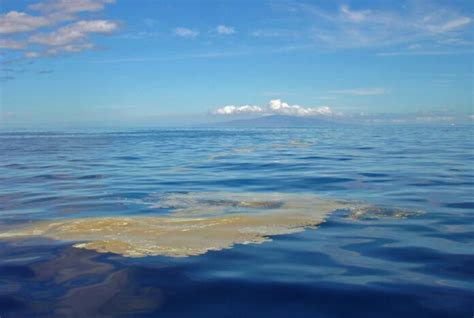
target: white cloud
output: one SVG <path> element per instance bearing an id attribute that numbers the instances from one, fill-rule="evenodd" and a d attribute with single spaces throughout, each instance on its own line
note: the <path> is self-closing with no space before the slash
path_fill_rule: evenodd
<path id="1" fill-rule="evenodd" d="M 24 53 L 24 56 L 28 58 L 37 58 L 41 56 L 42 55 L 38 52 L 34 51 L 28 51 Z"/>
<path id="2" fill-rule="evenodd" d="M 263 111 L 262 107 L 256 106 L 246 105 L 242 106 L 226 105 L 226 106 L 216 109 L 213 113 L 217 115 L 226 115 L 245 114 L 249 114 L 262 113 Z"/>
<path id="3" fill-rule="evenodd" d="M 174 34 L 181 37 L 189 38 L 193 38 L 198 36 L 200 32 L 199 31 L 195 29 L 191 29 L 183 27 L 176 27 L 173 31 Z"/>
<path id="4" fill-rule="evenodd" d="M 332 91 L 335 93 L 338 94 L 346 95 L 363 96 L 382 95 L 387 94 L 391 91 L 389 89 L 377 87 L 372 87 L 374 88 L 360 88 L 346 89 Z"/>
<path id="5" fill-rule="evenodd" d="M 26 43 L 22 41 L 18 41 L 7 39 L 0 39 L 0 48 L 11 49 L 16 50 L 24 48 L 26 45 Z"/>
<path id="6" fill-rule="evenodd" d="M 95 47 L 89 40 L 89 35 L 93 33 L 100 34 L 108 34 L 118 29 L 120 23 L 108 20 L 89 20 L 81 14 L 81 20 L 77 14 L 84 12 L 96 12 L 102 10 L 107 4 L 114 3 L 116 0 L 50 0 L 32 4 L 26 7 L 30 10 L 37 11 L 41 14 L 35 16 L 23 12 L 13 11 L 0 15 L 0 34 L 9 36 L 0 40 L 0 48 L 20 51 L 12 54 L 21 54 L 23 57 L 17 57 L 11 60 L 20 60 L 24 57 L 31 58 L 36 58 L 44 56 L 51 56 L 66 52 L 71 53 L 81 52 Z M 64 23 L 71 20 L 79 20 L 79 21 L 65 25 Z M 38 29 L 49 27 L 48 32 L 42 32 Z"/>
<path id="7" fill-rule="evenodd" d="M 102 10 L 106 4 L 114 3 L 116 0 L 52 0 L 33 4 L 29 6 L 29 9 L 34 10 L 40 11 L 46 13 L 76 13 L 80 12 L 89 11 L 93 12 Z"/>
<path id="8" fill-rule="evenodd" d="M 269 102 L 267 106 L 263 106 L 265 107 L 247 105 L 241 106 L 228 105 L 217 109 L 213 111 L 213 114 L 218 115 L 231 115 L 254 114 L 263 114 L 268 115 L 273 114 L 293 116 L 330 116 L 334 114 L 330 107 L 326 106 L 319 107 L 315 108 L 308 107 L 304 107 L 297 105 L 291 105 L 278 99 L 274 99 Z"/>
<path id="9" fill-rule="evenodd" d="M 46 56 L 53 56 L 58 55 L 62 53 L 77 53 L 94 48 L 94 45 L 91 43 L 86 42 L 82 43 L 78 43 L 70 44 L 59 46 L 55 46 L 47 49 L 41 52 L 33 51 L 35 52 L 27 52 L 24 57 L 35 58 Z M 28 54 L 28 53 L 32 53 L 33 54 Z"/>
<path id="10" fill-rule="evenodd" d="M 48 26 L 53 23 L 48 18 L 41 16 L 32 16 L 28 14 L 20 12 L 15 11 L 11 11 L 5 14 L 0 15 L 0 34 L 11 34 L 16 33 L 27 32 L 35 30 L 42 27 Z"/>
<path id="11" fill-rule="evenodd" d="M 29 32 L 34 31 L 40 28 L 54 25 L 62 21 L 75 19 L 76 17 L 72 14 L 84 11 L 98 11 L 103 9 L 106 4 L 112 3 L 116 0 L 51 0 L 51 1 L 36 3 L 27 7 L 31 10 L 39 11 L 44 15 L 34 16 L 23 12 L 11 11 L 0 16 L 0 34 L 11 34 Z"/>
<path id="12" fill-rule="evenodd" d="M 216 31 L 218 34 L 227 35 L 235 34 L 236 32 L 234 28 L 232 27 L 227 26 L 223 25 L 219 25 L 216 27 Z"/>
<path id="13" fill-rule="evenodd" d="M 316 108 L 304 107 L 297 105 L 290 105 L 284 102 L 283 103 L 280 99 L 276 99 L 269 102 L 269 108 L 273 113 L 278 114 L 287 115 L 302 116 L 325 115 L 331 115 L 332 111 L 329 106 L 324 106 Z"/>
<path id="14" fill-rule="evenodd" d="M 89 20 L 87 21 L 80 21 L 60 28 L 50 33 L 36 34 L 32 35 L 29 39 L 29 43 L 38 44 L 49 46 L 62 46 L 77 41 L 86 41 L 89 33 L 102 33 L 104 34 L 114 32 L 118 27 L 118 23 L 116 22 L 105 20 Z"/>

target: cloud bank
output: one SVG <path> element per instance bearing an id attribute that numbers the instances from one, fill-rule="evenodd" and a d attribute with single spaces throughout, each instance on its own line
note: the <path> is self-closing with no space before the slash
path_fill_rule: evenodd
<path id="1" fill-rule="evenodd" d="M 255 105 L 244 105 L 242 106 L 228 105 L 215 109 L 211 114 L 218 115 L 243 115 L 247 114 L 274 115 L 301 116 L 331 116 L 335 114 L 329 106 L 323 106 L 314 108 L 310 107 L 305 107 L 298 105 L 291 105 L 278 99 L 274 99 L 269 101 L 268 105 L 262 107 Z"/>

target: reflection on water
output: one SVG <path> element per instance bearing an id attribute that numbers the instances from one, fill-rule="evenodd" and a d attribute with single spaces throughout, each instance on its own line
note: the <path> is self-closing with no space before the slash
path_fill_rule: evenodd
<path id="1" fill-rule="evenodd" d="M 160 307 L 162 299 L 162 292 L 156 287 L 137 284 L 133 278 L 133 269 L 117 268 L 112 264 L 100 260 L 97 254 L 89 251 L 66 247 L 62 247 L 53 252 L 48 249 L 49 256 L 47 260 L 39 261 L 28 267 L 24 265 L 25 259 L 18 259 L 14 264 L 1 266 L 3 284 L 11 292 L 5 295 L 3 290 L 1 297 L 3 313 L 8 317 L 10 311 L 14 317 L 33 313 L 37 316 L 86 317 L 93 317 L 97 315 L 106 316 L 120 314 L 135 314 L 153 311 Z M 19 246 L 16 253 L 27 253 L 32 251 Z M 19 279 L 21 284 L 16 283 Z M 14 289 L 16 293 L 11 293 Z"/>
<path id="2" fill-rule="evenodd" d="M 0 133 L 0 226 L 3 230 L 59 221 L 66 223 L 89 218 L 103 219 L 188 218 L 197 219 L 230 218 L 242 215 L 262 217 L 288 207 L 288 201 L 308 207 L 306 195 L 337 205 L 335 213 L 320 215 L 326 223 L 297 233 L 285 231 L 262 244 L 236 245 L 231 248 L 184 258 L 157 256 L 134 258 L 71 247 L 73 243 L 36 237 L 0 241 L 0 313 L 1 317 L 358 317 L 471 317 L 474 312 L 474 216 L 473 212 L 474 154 L 473 128 L 469 126 L 449 127 L 351 127 L 306 129 L 238 130 L 186 130 L 47 133 Z M 355 205 L 349 210 L 343 202 L 369 202 L 371 206 Z M 286 193 L 291 197 L 277 198 L 268 193 Z M 220 153 L 228 154 L 209 161 L 209 156 Z"/>

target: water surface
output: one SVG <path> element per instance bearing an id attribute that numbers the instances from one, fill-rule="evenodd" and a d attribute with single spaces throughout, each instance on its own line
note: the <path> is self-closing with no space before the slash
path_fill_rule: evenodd
<path id="1" fill-rule="evenodd" d="M 162 198 L 172 195 L 184 197 L 190 193 L 253 193 L 260 198 L 276 193 L 319 197 L 331 200 L 361 202 L 378 208 L 360 215 L 342 208 L 328 215 L 325 223 L 301 232 L 276 236 L 260 244 L 238 244 L 230 248 L 183 258 L 160 256 L 130 258 L 120 255 L 74 248 L 74 243 L 34 237 L 0 241 L 0 313 L 2 317 L 101 316 L 174 317 L 178 316 L 209 317 L 344 317 L 471 317 L 474 313 L 474 130 L 472 126 L 338 126 L 307 129 L 245 129 L 96 130 L 57 132 L 0 132 L 0 225 L 3 230 L 36 222 L 96 217 L 122 217 L 167 216 L 171 211 Z M 203 203 L 209 207 L 224 204 L 231 206 L 224 214 L 240 213 L 245 208 L 214 194 Z"/>

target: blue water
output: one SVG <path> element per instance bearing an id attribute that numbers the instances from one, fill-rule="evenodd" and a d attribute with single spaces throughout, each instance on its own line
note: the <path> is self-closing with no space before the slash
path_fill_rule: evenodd
<path id="1" fill-rule="evenodd" d="M 77 131 L 61 132 L 0 132 L 0 225 L 5 226 L 43 219 L 117 215 L 149 215 L 159 213 L 153 206 L 160 195 L 172 192 L 257 192 L 311 193 L 330 198 L 354 200 L 380 206 L 419 212 L 400 219 L 390 215 L 352 219 L 347 211 L 334 212 L 319 228 L 293 234 L 274 237 L 272 241 L 257 245 L 238 245 L 233 248 L 187 258 L 149 257 L 133 259 L 74 248 L 68 243 L 36 238 L 0 242 L 0 317 L 9 317 L 361 317 L 472 317 L 474 313 L 474 126 L 333 126 L 305 129 L 201 129 Z"/>

